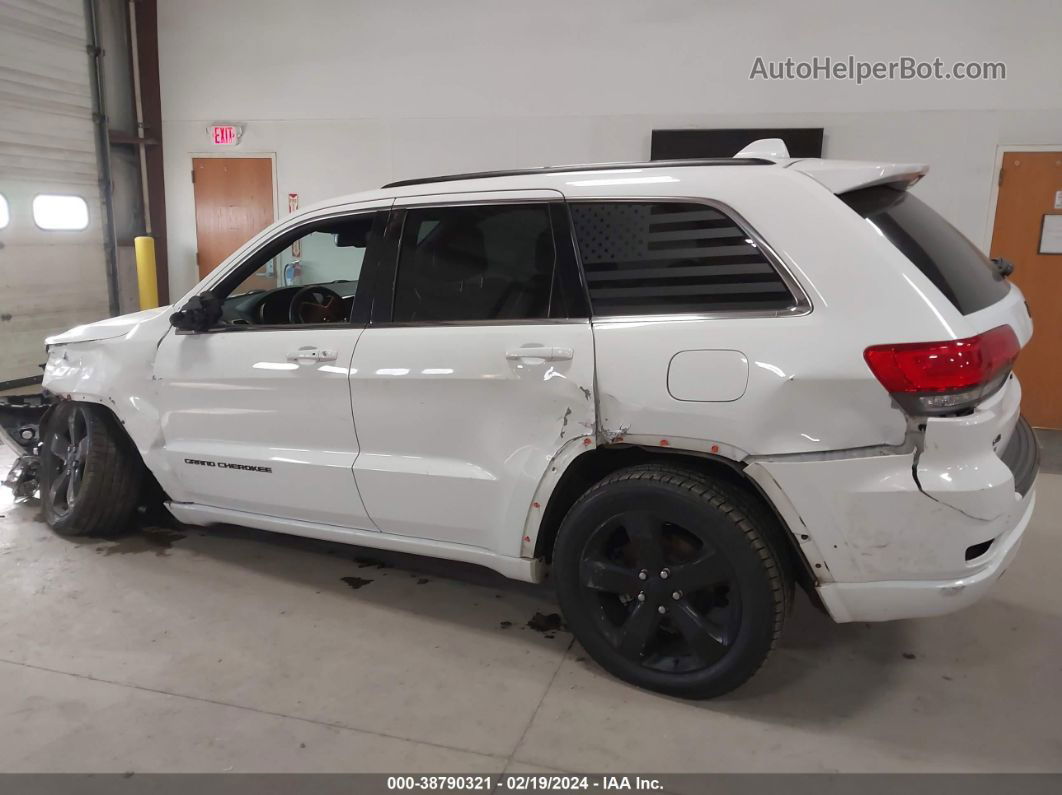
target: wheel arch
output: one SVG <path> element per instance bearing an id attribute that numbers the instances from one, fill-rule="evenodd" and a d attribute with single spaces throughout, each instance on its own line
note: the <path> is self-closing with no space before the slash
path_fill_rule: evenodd
<path id="1" fill-rule="evenodd" d="M 523 539 L 523 555 L 550 562 L 559 527 L 571 507 L 588 488 L 616 471 L 640 464 L 665 462 L 725 481 L 741 489 L 767 508 L 777 524 L 764 530 L 775 535 L 786 555 L 794 578 L 817 604 L 817 579 L 788 522 L 759 484 L 747 475 L 741 462 L 718 455 L 692 450 L 629 444 L 614 444 L 600 446 L 569 457 L 562 469 L 555 460 L 553 467 L 561 471 L 554 474 L 555 483 L 545 501 L 536 498 Z M 536 515 L 541 517 L 535 526 L 530 526 Z"/>
<path id="2" fill-rule="evenodd" d="M 149 504 L 161 503 L 169 498 L 166 491 L 147 462 L 143 451 L 130 431 L 128 425 L 115 409 L 114 401 L 103 396 L 80 393 L 76 395 L 55 394 L 51 395 L 51 403 L 41 417 L 39 426 L 41 443 L 44 443 L 48 425 L 56 411 L 61 405 L 69 403 L 79 403 L 96 406 L 105 416 L 116 438 L 117 443 L 138 463 L 143 473 L 141 499 Z"/>

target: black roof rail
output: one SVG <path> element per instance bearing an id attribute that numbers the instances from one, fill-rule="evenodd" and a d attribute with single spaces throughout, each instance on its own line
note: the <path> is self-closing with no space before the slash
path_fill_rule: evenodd
<path id="1" fill-rule="evenodd" d="M 533 168 L 463 173 L 396 181 L 383 185 L 381 189 L 401 187 L 442 182 L 515 176 L 590 171 L 604 171 L 628 168 L 639 168 L 686 167 L 732 165 L 774 165 L 774 161 L 758 158 L 706 158 L 704 159 L 682 159 L 635 162 L 596 163 L 583 165 L 545 166 Z"/>

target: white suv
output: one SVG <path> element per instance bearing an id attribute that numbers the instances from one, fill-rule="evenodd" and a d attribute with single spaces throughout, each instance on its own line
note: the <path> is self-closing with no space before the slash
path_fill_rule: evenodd
<path id="1" fill-rule="evenodd" d="M 44 387 L 56 400 L 41 424 L 40 483 L 46 519 L 61 534 L 110 532 L 126 523 L 149 482 L 178 521 L 196 525 L 225 523 L 476 563 L 521 580 L 539 581 L 550 571 L 569 628 L 603 668 L 639 686 L 685 697 L 710 697 L 736 688 L 759 668 L 780 636 L 796 583 L 840 623 L 927 616 L 962 608 L 982 596 L 1012 560 L 1033 510 L 1038 448 L 1019 411 L 1020 387 L 1010 368 L 1033 330 L 1025 302 L 1004 271 L 906 189 L 927 172 L 922 165 L 790 159 L 774 144 L 760 142 L 733 159 L 568 167 L 417 179 L 319 204 L 282 219 L 242 247 L 177 304 L 76 328 L 50 339 Z"/>

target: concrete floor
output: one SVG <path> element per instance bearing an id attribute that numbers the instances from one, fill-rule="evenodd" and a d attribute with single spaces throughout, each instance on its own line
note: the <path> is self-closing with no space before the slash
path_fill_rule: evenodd
<path id="1" fill-rule="evenodd" d="M 41 522 L 37 504 L 12 504 L 9 490 L 0 497 L 0 771 L 450 771 L 555 770 L 594 772 L 779 771 L 1062 771 L 1062 532 L 1062 475 L 1043 474 L 1039 486 L 1039 508 L 1019 558 L 988 600 L 962 613 L 933 620 L 838 626 L 800 600 L 781 646 L 753 682 L 726 699 L 692 704 L 636 690 L 602 673 L 564 631 L 544 633 L 526 627 L 533 615 L 557 610 L 549 590 L 511 582 L 476 568 L 244 530 L 149 530 L 111 541 L 59 539 Z M 13 457 L 0 452 L 0 472 L 6 473 Z"/>

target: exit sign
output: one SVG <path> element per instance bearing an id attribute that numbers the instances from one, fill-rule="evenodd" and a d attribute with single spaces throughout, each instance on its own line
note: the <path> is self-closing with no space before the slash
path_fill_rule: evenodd
<path id="1" fill-rule="evenodd" d="M 242 133 L 242 128 L 235 125 L 211 125 L 208 129 L 210 139 L 214 145 L 220 145 L 225 146 L 238 144 Z"/>

